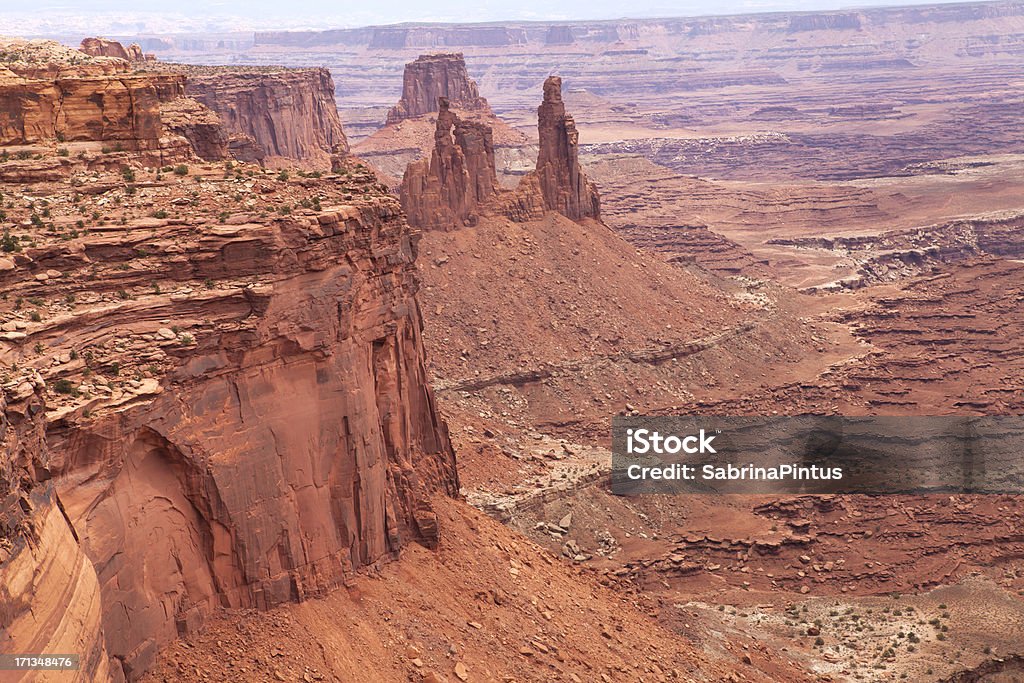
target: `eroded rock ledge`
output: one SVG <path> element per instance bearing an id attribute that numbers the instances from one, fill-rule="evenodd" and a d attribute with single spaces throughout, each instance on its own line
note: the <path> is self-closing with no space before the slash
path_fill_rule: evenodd
<path id="1" fill-rule="evenodd" d="M 0 306 L 0 357 L 5 405 L 0 470 L 19 489 L 7 496 L 0 568 L 2 613 L 15 616 L 3 635 L 5 643 L 60 643 L 89 657 L 81 680 L 137 679 L 165 643 L 200 626 L 215 607 L 265 607 L 318 594 L 343 584 L 357 568 L 392 557 L 411 540 L 433 546 L 440 532 L 428 496 L 458 491 L 453 452 L 426 380 L 414 264 L 417 236 L 367 170 L 350 163 L 336 176 L 292 178 L 216 166 L 191 167 L 187 177 L 140 178 L 131 192 L 112 174 L 75 177 L 78 188 L 98 187 L 80 201 L 124 220 L 91 220 L 85 229 L 74 227 L 80 213 L 63 181 L 34 185 L 31 194 L 49 199 L 48 227 L 17 223 L 17 249 L 3 259 L 0 285 L 8 296 Z"/>
<path id="2" fill-rule="evenodd" d="M 47 161 L 52 166 L 67 166 L 88 152 L 147 152 L 144 163 L 164 165 L 198 158 L 208 161 L 231 159 L 276 167 L 296 166 L 325 171 L 349 153 L 348 145 L 334 99 L 334 84 L 327 69 L 208 67 L 157 63 L 115 41 L 87 38 L 78 51 L 51 41 L 1 40 L 0 47 L 6 58 L 0 68 L 0 146 L 61 145 L 64 157 Z M 30 174 L 19 177 L 5 176 L 3 180 L 31 180 Z M 25 151 L 28 159 L 35 155 L 35 149 Z"/>

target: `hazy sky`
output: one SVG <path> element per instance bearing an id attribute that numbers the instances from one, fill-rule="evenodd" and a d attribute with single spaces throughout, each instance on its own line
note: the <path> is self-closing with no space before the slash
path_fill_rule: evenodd
<path id="1" fill-rule="evenodd" d="M 933 0 L 745 0 L 636 0 L 629 2 L 607 0 L 379 0 L 372 2 L 345 0 L 41 0 L 27 4 L 16 3 L 25 9 L 19 12 L 10 7 L 7 0 L 0 0 L 0 33 L 23 34 L 34 28 L 47 32 L 58 31 L 62 26 L 73 32 L 92 26 L 98 29 L 146 32 L 214 30 L 219 31 L 307 27 L 312 28 L 347 27 L 415 21 L 474 21 L 588 19 L 745 13 L 758 11 L 834 9 L 852 6 L 922 4 Z"/>

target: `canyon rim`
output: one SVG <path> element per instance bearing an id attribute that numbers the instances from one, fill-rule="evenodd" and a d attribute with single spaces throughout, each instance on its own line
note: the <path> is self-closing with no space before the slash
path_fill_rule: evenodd
<path id="1" fill-rule="evenodd" d="M 613 420 L 671 417 L 845 420 L 845 440 L 819 428 L 772 444 L 798 459 L 838 452 L 869 419 L 1005 420 L 1007 444 L 1024 409 L 1024 180 L 1024 4 L 1004 1 L 879 7 L 650 18 L 645 4 L 622 10 L 634 19 L 599 19 L 598 7 L 525 22 L 511 6 L 484 23 L 398 22 L 347 28 L 292 7 L 306 28 L 259 19 L 257 10 L 229 2 L 230 24 L 204 9 L 204 27 L 122 6 L 114 15 L 63 16 L 0 45 L 0 681 L 482 681 L 905 681 L 1024 681 L 1024 510 L 1018 490 L 928 487 L 930 466 L 999 478 L 971 432 L 943 434 L 960 459 L 938 460 L 928 434 L 897 435 L 902 475 L 926 484 L 905 493 L 814 492 L 797 482 L 751 494 L 624 495 L 613 486 Z M 68 656 L 75 665 L 48 667 L 44 658 Z"/>

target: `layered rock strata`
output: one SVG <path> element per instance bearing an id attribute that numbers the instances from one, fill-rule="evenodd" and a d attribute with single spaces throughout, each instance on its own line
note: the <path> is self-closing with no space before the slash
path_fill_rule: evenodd
<path id="1" fill-rule="evenodd" d="M 48 141 L 110 141 L 130 149 L 151 150 L 159 148 L 161 133 L 160 102 L 180 95 L 184 89 L 184 79 L 180 74 L 156 72 L 134 73 L 123 59 L 108 57 L 87 57 L 78 51 L 47 41 L 38 41 L 4 45 L 11 57 L 0 70 L 0 145 L 30 144 Z"/>
<path id="2" fill-rule="evenodd" d="M 423 55 L 406 66 L 403 78 L 403 89 L 401 99 L 388 113 L 387 120 L 388 124 L 438 111 L 439 98 L 445 98 L 456 109 L 469 111 L 490 112 L 489 104 L 479 93 L 475 82 L 469 77 L 464 57 L 460 52 Z"/>
<path id="3" fill-rule="evenodd" d="M 327 68 L 262 70 L 209 67 L 187 67 L 186 94 L 218 114 L 231 137 L 230 146 L 244 161 L 265 160 L 272 162 L 287 159 L 310 163 L 328 169 L 331 165 L 331 154 L 348 152 L 348 146 L 334 98 L 334 83 Z"/>
<path id="4" fill-rule="evenodd" d="M 3 377 L 5 396 L 36 396 L 31 422 L 5 421 L 4 479 L 37 496 L 27 523 L 41 542 L 0 558 L 4 589 L 0 613 L 16 615 L 4 631 L 5 645 L 58 643 L 95 661 L 82 680 L 108 680 L 102 665 L 108 656 L 112 680 L 139 678 L 166 642 L 196 629 L 216 607 L 265 607 L 309 597 L 339 586 L 360 567 L 392 557 L 411 540 L 434 546 L 440 530 L 428 499 L 435 491 L 454 495 L 458 488 L 453 452 L 427 383 L 414 269 L 417 235 L 408 228 L 396 200 L 381 192 L 367 171 L 350 165 L 332 180 L 224 178 L 221 166 L 190 168 L 187 193 L 178 180 L 138 179 L 143 189 L 128 194 L 112 173 L 81 185 L 85 205 L 116 200 L 126 222 L 96 226 L 62 241 L 40 229 L 0 263 L 0 286 L 9 296 L 0 311 L 0 360 L 19 371 Z M 257 200 L 295 207 L 274 217 L 259 216 L 246 208 Z M 54 202 L 50 219 L 64 228 L 82 214 Z M 50 450 L 41 446 L 45 427 Z M 53 194 L 59 186 L 35 188 Z"/>
<path id="5" fill-rule="evenodd" d="M 56 495 L 48 465 L 48 453 L 45 443 L 43 380 L 38 374 L 34 373 L 0 392 L 0 616 L 0 651 L 7 653 L 73 653 L 80 656 L 80 670 L 65 675 L 66 680 L 85 683 L 108 678 L 108 660 L 102 635 L 99 587 L 92 563 L 87 559 Z"/>
<path id="6" fill-rule="evenodd" d="M 330 169 L 332 156 L 345 156 L 349 149 L 335 103 L 333 82 L 327 69 L 244 69 L 163 65 L 158 69 L 136 70 L 131 63 L 141 58 L 114 41 L 86 38 L 80 52 L 51 41 L 7 41 L 1 45 L 7 57 L 0 69 L 0 145 L 22 145 L 103 142 L 115 151 L 151 151 L 148 163 L 163 165 L 196 156 L 205 160 L 233 159 L 277 165 L 295 164 Z"/>

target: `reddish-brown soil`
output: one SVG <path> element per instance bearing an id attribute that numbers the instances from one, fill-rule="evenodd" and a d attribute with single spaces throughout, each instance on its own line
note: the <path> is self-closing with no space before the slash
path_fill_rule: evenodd
<path id="1" fill-rule="evenodd" d="M 754 640 L 702 644 L 676 634 L 654 621 L 656 605 L 642 596 L 625 596 L 599 584 L 593 572 L 569 566 L 502 525 L 457 501 L 437 500 L 445 533 L 437 552 L 411 545 L 398 561 L 376 568 L 330 596 L 268 613 L 227 612 L 202 633 L 179 642 L 165 652 L 160 663 L 144 680 L 279 681 L 573 681 L 637 680 L 652 681 L 811 681 L 787 657 L 769 654 Z M 752 652 L 751 665 L 741 663 L 741 651 Z M 713 614 L 706 621 L 719 621 Z"/>

